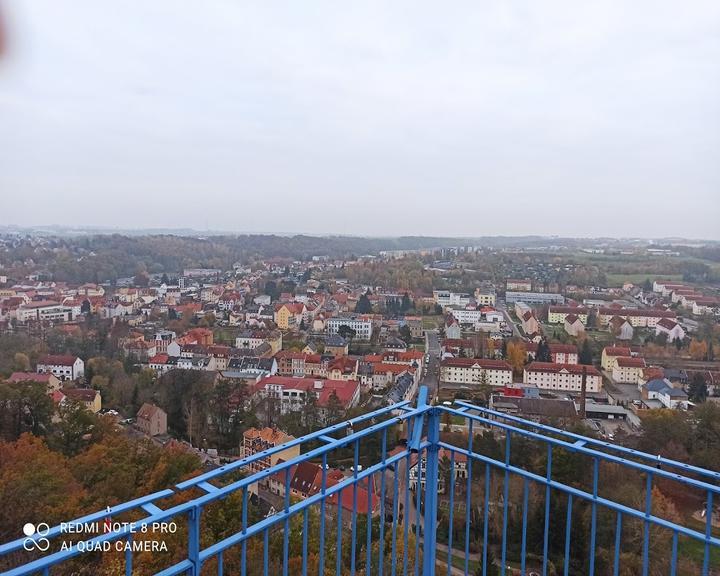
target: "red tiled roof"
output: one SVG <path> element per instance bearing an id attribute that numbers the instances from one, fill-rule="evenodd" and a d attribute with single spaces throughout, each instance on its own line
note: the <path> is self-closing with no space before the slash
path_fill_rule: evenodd
<path id="1" fill-rule="evenodd" d="M 676 322 L 668 318 L 663 318 L 657 322 L 657 325 L 667 330 L 672 330 L 677 326 Z"/>
<path id="2" fill-rule="evenodd" d="M 644 368 L 646 365 L 644 358 L 630 357 L 620 357 L 616 360 L 618 367 L 624 368 Z"/>
<path id="3" fill-rule="evenodd" d="M 609 346 L 604 348 L 604 352 L 606 356 L 611 356 L 615 357 L 619 356 L 624 357 L 631 357 L 631 349 L 627 347 L 613 347 Z"/>
<path id="4" fill-rule="evenodd" d="M 53 365 L 68 366 L 72 366 L 78 358 L 76 356 L 68 355 L 46 355 L 37 363 L 40 365 Z"/>
<path id="5" fill-rule="evenodd" d="M 634 317 L 642 317 L 673 318 L 677 317 L 675 311 L 654 308 L 638 309 L 599 308 L 599 314 L 604 315 L 616 315 Z"/>
<path id="6" fill-rule="evenodd" d="M 326 405 L 334 390 L 342 406 L 347 406 L 355 394 L 359 384 L 356 380 L 339 380 L 304 378 L 297 378 L 273 375 L 260 379 L 255 386 L 255 390 L 265 389 L 269 385 L 281 386 L 283 389 L 314 390 L 318 395 L 318 404 L 322 406 Z M 320 382 L 322 386 L 316 390 L 315 387 L 315 382 Z"/>

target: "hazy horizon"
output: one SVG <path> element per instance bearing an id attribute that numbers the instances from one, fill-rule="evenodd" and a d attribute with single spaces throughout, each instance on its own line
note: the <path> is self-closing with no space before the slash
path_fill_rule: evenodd
<path id="1" fill-rule="evenodd" d="M 120 230 L 177 229 L 234 234 L 463 237 L 539 235 L 567 238 L 679 238 L 720 241 L 720 4 L 704 0 L 689 2 L 518 2 L 461 3 L 440 8 L 427 2 L 257 5 L 214 0 L 198 7 L 171 1 L 0 0 L 7 46 L 0 62 L 0 120 L 5 138 L 0 138 L 0 188 L 7 207 L 0 215 L 0 227 L 88 226 Z"/>

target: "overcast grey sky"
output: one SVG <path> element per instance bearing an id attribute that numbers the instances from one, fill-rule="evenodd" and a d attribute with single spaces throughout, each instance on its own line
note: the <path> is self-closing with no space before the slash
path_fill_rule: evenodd
<path id="1" fill-rule="evenodd" d="M 532 233 L 583 236 L 670 236 L 720 239 L 720 1 L 665 0 L 402 2 L 276 2 L 149 0 L 0 0 L 8 44 L 0 69 L 0 224 L 80 224 L 126 227 L 186 227 L 228 230 L 393 235 L 511 235 Z"/>

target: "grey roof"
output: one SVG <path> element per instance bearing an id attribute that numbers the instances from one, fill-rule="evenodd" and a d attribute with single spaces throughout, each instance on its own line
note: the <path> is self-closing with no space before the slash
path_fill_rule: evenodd
<path id="1" fill-rule="evenodd" d="M 335 347 L 343 347 L 347 345 L 347 344 L 344 338 L 338 334 L 332 334 L 334 335 L 329 335 L 326 339 L 325 345 Z"/>
<path id="2" fill-rule="evenodd" d="M 646 389 L 649 391 L 665 394 L 673 398 L 687 398 L 687 394 L 681 389 L 673 387 L 667 379 L 653 379 L 645 384 Z"/>

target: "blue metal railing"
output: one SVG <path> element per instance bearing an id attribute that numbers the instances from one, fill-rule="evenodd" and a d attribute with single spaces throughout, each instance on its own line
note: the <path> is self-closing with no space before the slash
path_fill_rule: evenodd
<path id="1" fill-rule="evenodd" d="M 720 540 L 713 526 L 720 474 L 461 402 L 448 406 L 427 405 L 427 390 L 421 387 L 416 407 L 404 402 L 338 424 L 221 467 L 164 490 L 75 520 L 72 525 L 125 521 L 132 522 L 82 537 L 69 535 L 65 524 L 0 546 L 0 569 L 7 575 L 100 573 L 105 566 L 122 564 L 126 574 L 240 574 L 244 576 L 275 574 L 425 575 L 438 574 L 643 574 L 718 574 L 720 569 Z M 305 452 L 245 477 L 243 472 L 249 465 L 297 447 Z M 169 551 L 149 552 L 138 544 L 170 538 Z M 300 478 L 300 464 L 316 463 L 317 479 Z M 349 474 L 330 469 L 329 463 L 353 465 Z M 154 533 L 155 528 L 175 525 L 172 535 Z M 217 524 L 217 509 L 234 511 Z M 44 538 L 50 545 L 44 552 L 36 548 Z M 462 421 L 461 432 L 451 432 Z"/>

